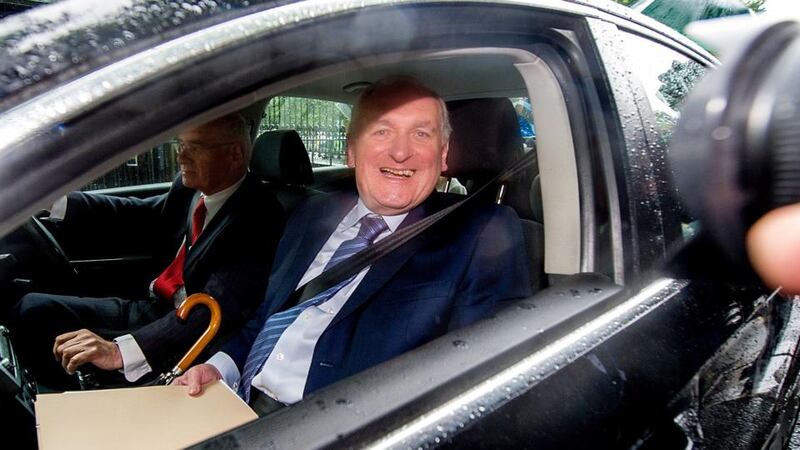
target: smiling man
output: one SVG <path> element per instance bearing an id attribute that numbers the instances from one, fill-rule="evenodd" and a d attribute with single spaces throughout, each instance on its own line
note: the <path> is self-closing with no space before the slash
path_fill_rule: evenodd
<path id="1" fill-rule="evenodd" d="M 433 192 L 440 174 L 446 165 L 450 127 L 445 103 L 434 92 L 415 81 L 406 78 L 381 81 L 364 91 L 355 106 L 348 134 L 348 164 L 355 169 L 357 193 L 342 193 L 312 198 L 292 214 L 279 246 L 265 301 L 240 334 L 207 362 L 189 370 L 174 383 L 189 385 L 189 394 L 198 395 L 203 384 L 221 378 L 263 415 L 285 404 L 295 403 L 317 389 L 382 362 L 487 315 L 505 301 L 530 295 L 522 231 L 513 210 L 492 204 L 473 207 L 436 226 L 333 287 L 295 306 L 289 300 L 293 291 L 326 270 L 388 235 L 451 204 L 447 197 Z"/>
<path id="2" fill-rule="evenodd" d="M 154 279 L 150 286 L 148 299 L 92 298 L 36 293 L 26 295 L 16 306 L 12 323 L 17 348 L 23 363 L 30 368 L 41 385 L 57 390 L 78 388 L 76 378 L 69 375 L 85 364 L 105 371 L 97 378 L 114 385 L 137 381 L 146 374 L 166 371 L 183 355 L 207 327 L 210 316 L 206 308 L 197 308 L 183 325 L 173 311 L 187 296 L 197 292 L 208 293 L 219 302 L 222 312 L 221 336 L 242 325 L 263 298 L 272 259 L 285 222 L 284 210 L 257 177 L 248 174 L 251 146 L 249 126 L 243 114 L 235 113 L 181 132 L 178 137 L 180 173 L 167 194 L 143 199 L 75 192 L 67 196 L 65 206 L 52 208 L 51 219 L 58 219 L 60 235 L 81 244 L 114 248 L 114 254 L 142 253 L 143 249 L 153 255 Z M 55 211 L 66 207 L 61 215 Z"/>

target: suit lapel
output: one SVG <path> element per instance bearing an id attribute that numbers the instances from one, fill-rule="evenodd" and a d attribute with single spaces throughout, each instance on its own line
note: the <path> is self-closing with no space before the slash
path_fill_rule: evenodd
<path id="1" fill-rule="evenodd" d="M 203 230 L 194 244 L 188 247 L 184 269 L 184 278 L 190 275 L 200 261 L 204 260 L 204 256 L 212 245 L 215 240 L 234 219 L 234 214 L 242 208 L 251 207 L 247 205 L 240 206 L 239 203 L 246 202 L 248 198 L 253 197 L 248 193 L 253 189 L 252 183 L 260 181 L 254 179 L 249 173 L 247 177 L 241 185 L 222 206 Z M 190 231 L 192 227 L 192 217 L 194 209 L 200 196 L 198 192 L 193 199 L 189 209 L 186 232 L 186 242 L 190 241 Z"/>
<path id="2" fill-rule="evenodd" d="M 286 253 L 279 266 L 272 274 L 270 286 L 278 284 L 278 289 L 267 299 L 272 302 L 269 314 L 282 310 L 317 255 L 346 214 L 353 208 L 357 200 L 356 196 L 352 194 L 339 194 L 322 199 L 316 203 L 329 207 L 334 211 L 319 218 L 315 218 L 313 211 L 311 221 L 306 214 L 305 220 L 291 221 L 293 229 L 291 236 L 285 235 L 284 239 L 293 239 L 292 246 Z"/>
<path id="3" fill-rule="evenodd" d="M 393 277 L 408 260 L 420 251 L 431 237 L 430 229 L 422 233 L 389 254 L 382 257 L 372 265 L 369 271 L 329 326 L 330 328 L 351 314 L 367 301 Z M 435 212 L 436 208 L 435 201 L 430 199 L 410 212 L 401 224 L 400 228 L 405 227 Z"/>

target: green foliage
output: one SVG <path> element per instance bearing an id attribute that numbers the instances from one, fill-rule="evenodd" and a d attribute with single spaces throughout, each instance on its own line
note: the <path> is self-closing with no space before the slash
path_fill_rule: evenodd
<path id="1" fill-rule="evenodd" d="M 744 3 L 746 7 L 754 12 L 758 13 L 763 12 L 765 11 L 764 6 L 766 0 L 744 0 Z"/>
<path id="2" fill-rule="evenodd" d="M 658 92 L 661 94 L 667 103 L 673 110 L 677 110 L 686 96 L 692 89 L 696 83 L 704 74 L 705 70 L 703 66 L 693 61 L 688 61 L 684 63 L 673 61 L 670 69 L 658 76 L 658 80 L 662 82 Z"/>

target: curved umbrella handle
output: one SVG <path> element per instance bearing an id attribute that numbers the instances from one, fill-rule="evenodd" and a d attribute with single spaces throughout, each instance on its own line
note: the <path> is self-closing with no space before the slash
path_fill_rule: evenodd
<path id="1" fill-rule="evenodd" d="M 198 304 L 202 304 L 209 308 L 211 315 L 209 326 L 173 369 L 159 378 L 159 384 L 168 384 L 176 377 L 182 374 L 193 362 L 215 336 L 219 329 L 221 322 L 221 310 L 217 301 L 212 297 L 203 293 L 196 293 L 188 297 L 181 303 L 176 311 L 176 316 L 182 320 L 186 320 L 191 310 Z"/>

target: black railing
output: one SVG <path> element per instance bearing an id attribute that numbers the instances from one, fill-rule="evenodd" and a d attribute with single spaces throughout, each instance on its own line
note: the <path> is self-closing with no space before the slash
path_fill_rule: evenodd
<path id="1" fill-rule="evenodd" d="M 85 186 L 80 190 L 91 190 L 132 186 L 172 181 L 178 172 L 178 165 L 176 159 L 177 142 L 171 141 L 154 148 L 148 152 L 138 155 L 116 168 Z"/>
<path id="2" fill-rule="evenodd" d="M 281 129 L 292 129 L 297 131 L 304 142 L 313 166 L 345 165 L 346 161 L 346 141 L 345 136 L 350 114 L 350 105 L 321 100 L 289 97 L 276 97 L 271 100 L 267 107 L 259 127 L 259 133 Z M 179 169 L 176 159 L 176 141 L 170 141 L 135 157 L 85 186 L 81 190 L 91 190 L 124 187 L 172 181 Z"/>
<path id="3" fill-rule="evenodd" d="M 269 131 L 281 129 L 292 129 L 298 132 L 305 145 L 313 166 L 343 165 L 346 161 L 346 141 L 345 136 L 350 114 L 350 105 L 321 100 L 290 97 L 277 97 L 272 99 L 267 107 L 259 132 Z"/>

